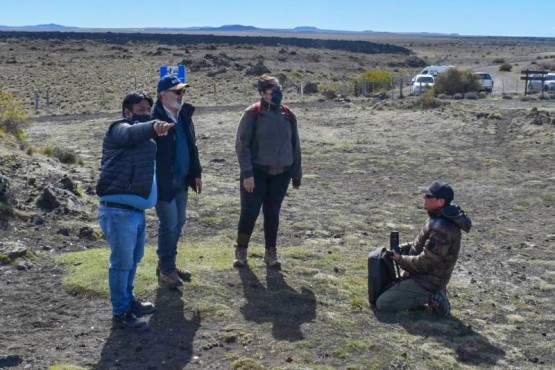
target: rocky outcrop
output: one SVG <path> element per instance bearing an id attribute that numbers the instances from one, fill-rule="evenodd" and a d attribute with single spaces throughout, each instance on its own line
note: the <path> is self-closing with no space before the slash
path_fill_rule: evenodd
<path id="1" fill-rule="evenodd" d="M 51 211 L 59 209 L 65 213 L 82 213 L 82 203 L 70 190 L 62 189 L 48 184 L 44 189 L 37 203 L 40 208 L 46 211 Z"/>

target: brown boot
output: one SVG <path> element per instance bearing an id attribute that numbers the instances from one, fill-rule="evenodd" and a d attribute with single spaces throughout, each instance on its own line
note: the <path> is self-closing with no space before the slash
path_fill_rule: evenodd
<path id="1" fill-rule="evenodd" d="M 234 268 L 235 267 L 242 267 L 246 265 L 247 265 L 247 248 L 239 247 L 235 247 L 235 259 L 233 263 Z"/>
<path id="2" fill-rule="evenodd" d="M 171 289 L 175 289 L 183 285 L 183 281 L 181 280 L 177 274 L 177 270 L 176 272 L 175 270 L 168 274 L 164 274 L 163 272 L 159 272 L 158 280 L 160 285 L 164 285 Z"/>
<path id="3" fill-rule="evenodd" d="M 278 259 L 276 247 L 270 247 L 265 249 L 264 262 L 270 267 L 274 267 L 279 268 L 281 267 L 281 263 Z"/>
<path id="4" fill-rule="evenodd" d="M 177 267 L 176 270 L 176 272 L 179 278 L 183 281 L 191 281 L 191 279 L 192 275 L 190 271 Z"/>
<path id="5" fill-rule="evenodd" d="M 190 281 L 192 276 L 191 272 L 185 269 L 184 269 L 177 267 L 176 270 L 177 276 L 183 281 Z M 156 269 L 156 275 L 159 279 L 160 275 L 160 269 L 158 266 Z"/>

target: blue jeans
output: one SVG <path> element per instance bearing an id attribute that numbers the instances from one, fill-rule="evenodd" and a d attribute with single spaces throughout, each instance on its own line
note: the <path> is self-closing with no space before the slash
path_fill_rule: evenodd
<path id="1" fill-rule="evenodd" d="M 134 282 L 137 266 L 143 257 L 146 238 L 145 227 L 145 216 L 144 212 L 108 207 L 100 207 L 98 211 L 99 223 L 111 249 L 109 273 L 109 282 L 110 296 L 112 304 L 112 311 L 114 315 L 119 315 L 130 310 L 130 304 L 135 298 L 133 291 L 134 287 Z"/>
<path id="2" fill-rule="evenodd" d="M 175 191 L 173 200 L 169 202 L 159 200 L 156 205 L 156 211 L 159 219 L 158 242 L 157 254 L 159 259 L 158 266 L 163 274 L 168 274 L 176 269 L 177 244 L 183 227 L 186 221 L 186 210 L 188 198 L 188 193 L 186 188 L 183 187 L 179 190 Z"/>

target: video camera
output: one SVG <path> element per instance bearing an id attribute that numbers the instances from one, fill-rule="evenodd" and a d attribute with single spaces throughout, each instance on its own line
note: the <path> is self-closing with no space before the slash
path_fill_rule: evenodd
<path id="1" fill-rule="evenodd" d="M 388 256 L 389 256 L 393 255 L 393 251 L 394 251 L 398 254 L 402 254 L 401 248 L 399 246 L 399 232 L 397 231 L 391 231 L 390 236 L 390 248 L 387 252 Z"/>

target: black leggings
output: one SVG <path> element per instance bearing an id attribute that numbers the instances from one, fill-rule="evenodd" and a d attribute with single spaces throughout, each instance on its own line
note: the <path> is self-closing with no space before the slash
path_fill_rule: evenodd
<path id="1" fill-rule="evenodd" d="M 261 208 L 263 208 L 265 245 L 265 248 L 276 247 L 277 235 L 279 224 L 279 217 L 281 206 L 289 185 L 292 175 L 290 170 L 278 175 L 271 175 L 264 171 L 255 167 L 253 170 L 255 187 L 252 193 L 247 192 L 243 186 L 243 182 L 244 178 L 241 178 L 240 185 L 241 210 L 238 228 L 238 234 L 237 247 L 247 248 L 252 233 Z"/>

